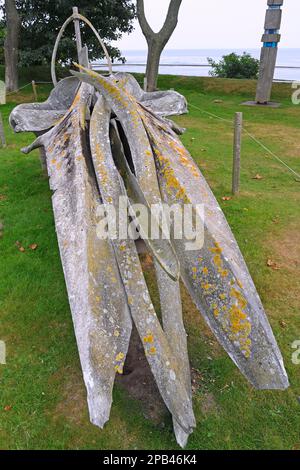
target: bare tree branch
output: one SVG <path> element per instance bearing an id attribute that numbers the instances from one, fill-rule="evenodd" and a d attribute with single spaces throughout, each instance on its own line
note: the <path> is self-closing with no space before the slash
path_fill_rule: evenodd
<path id="1" fill-rule="evenodd" d="M 146 39 L 151 36 L 152 36 L 156 35 L 150 26 L 146 18 L 145 11 L 144 0 L 137 0 L 137 13 L 140 25 L 143 33 L 146 38 Z"/>
<path id="2" fill-rule="evenodd" d="M 178 21 L 179 10 L 183 0 L 170 0 L 168 12 L 164 24 L 159 32 L 155 33 L 149 24 L 146 17 L 145 12 L 144 0 L 137 0 L 137 14 L 142 31 L 148 43 L 148 53 L 146 77 L 147 79 L 147 91 L 153 91 L 156 87 L 157 79 L 161 54 L 173 33 L 177 25 Z"/>
<path id="3" fill-rule="evenodd" d="M 161 36 L 161 39 L 165 46 L 169 40 L 177 26 L 178 22 L 179 11 L 181 6 L 182 0 L 171 0 L 170 3 L 166 19 L 164 24 L 162 28 L 158 34 Z"/>

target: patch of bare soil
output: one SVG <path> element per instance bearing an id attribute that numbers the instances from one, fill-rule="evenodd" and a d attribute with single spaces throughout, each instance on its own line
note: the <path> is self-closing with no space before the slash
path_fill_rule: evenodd
<path id="1" fill-rule="evenodd" d="M 158 425 L 163 425 L 168 415 L 167 409 L 162 399 L 145 355 L 144 349 L 137 331 L 134 326 L 131 338 L 129 349 L 126 360 L 123 375 L 116 376 L 116 382 L 128 393 L 130 397 L 140 402 L 142 406 L 145 418 L 150 420 Z M 147 274 L 148 282 L 148 286 L 152 299 L 158 298 L 158 293 L 155 278 L 155 271 L 152 257 L 148 254 L 147 249 L 142 241 L 139 241 L 137 247 L 140 254 L 140 258 L 143 270 Z"/>
<path id="2" fill-rule="evenodd" d="M 274 239 L 270 236 L 267 241 L 267 248 L 270 259 L 279 267 L 274 273 L 274 280 L 270 286 L 270 294 L 273 298 L 284 299 L 285 306 L 288 307 L 299 309 L 300 305 L 299 293 L 300 291 L 300 223 L 294 223 L 285 228 L 281 233 L 281 236 Z"/>
<path id="3" fill-rule="evenodd" d="M 290 272 L 298 271 L 300 275 L 300 227 L 292 226 L 283 232 L 282 237 L 272 242 L 272 246 L 277 257 L 282 267 L 286 269 Z"/>
<path id="4" fill-rule="evenodd" d="M 141 402 L 143 409 L 145 418 L 150 420 L 157 424 L 163 424 L 168 414 L 167 409 L 161 397 L 145 355 L 143 346 L 136 329 L 134 326 L 129 349 L 124 368 L 124 374 L 117 377 L 116 381 L 121 387 L 125 389 L 132 398 Z"/>
<path id="5" fill-rule="evenodd" d="M 212 393 L 206 393 L 208 394 L 204 395 L 201 401 L 201 409 L 202 413 L 206 416 L 212 413 L 216 413 L 218 410 L 218 406 Z"/>
<path id="6" fill-rule="evenodd" d="M 50 386 L 54 386 L 59 384 L 64 383 L 62 391 L 62 398 L 58 404 L 53 414 L 54 420 L 62 417 L 73 424 L 78 426 L 84 423 L 88 418 L 88 412 L 86 391 L 83 380 L 81 369 L 72 369 L 67 367 L 53 375 L 49 382 L 51 382 Z M 64 381 L 67 376 L 68 380 Z"/>
<path id="7" fill-rule="evenodd" d="M 285 156 L 298 158 L 300 155 L 300 146 L 299 141 L 297 137 L 297 129 L 288 125 L 280 124 L 277 125 L 273 123 L 271 124 L 264 123 L 263 126 L 256 124 L 256 125 L 252 123 L 248 126 L 248 130 L 253 133 L 254 133 L 256 137 L 263 140 L 272 138 L 272 141 L 281 147 L 283 152 Z"/>

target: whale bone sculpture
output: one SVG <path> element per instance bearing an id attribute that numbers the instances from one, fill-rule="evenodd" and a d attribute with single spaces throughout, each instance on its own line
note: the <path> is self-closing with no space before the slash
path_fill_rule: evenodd
<path id="1" fill-rule="evenodd" d="M 117 74 L 106 78 L 83 67 L 80 72 L 73 72 L 78 84 L 70 90 L 70 107 L 58 121 L 49 120 L 51 129 L 38 138 L 24 153 L 39 147 L 45 148 L 50 185 L 54 193 L 52 199 L 58 240 L 88 399 L 91 422 L 102 428 L 109 419 L 115 375 L 123 373 L 133 322 L 141 339 L 147 359 L 161 395 L 172 416 L 177 441 L 183 448 L 196 424 L 193 412 L 190 370 L 187 348 L 187 339 L 183 322 L 178 275 L 183 280 L 195 304 L 220 343 L 248 380 L 258 389 L 285 389 L 289 385 L 281 354 L 252 280 L 234 237 L 218 204 L 200 171 L 178 137 L 179 129 L 164 116 L 187 112 L 185 99 L 176 92 L 144 93 L 133 77 L 127 74 Z M 202 219 L 204 242 L 202 247 L 186 250 L 187 239 L 147 240 L 141 225 L 139 235 L 143 237 L 154 259 L 161 306 L 161 323 L 154 309 L 143 273 L 134 241 L 130 239 L 102 239 L 97 236 L 98 212 L 102 204 L 112 204 L 118 212 L 120 196 L 126 199 L 129 210 L 139 201 L 149 211 L 153 204 L 176 204 L 184 210 L 184 204 L 204 204 L 206 217 Z M 36 113 L 36 106 L 20 105 L 11 114 L 10 122 L 16 130 L 35 131 L 39 124 Z"/>

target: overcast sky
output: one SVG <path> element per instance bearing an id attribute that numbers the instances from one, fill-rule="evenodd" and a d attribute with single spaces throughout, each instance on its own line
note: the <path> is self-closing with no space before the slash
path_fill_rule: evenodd
<path id="1" fill-rule="evenodd" d="M 177 29 L 167 46 L 168 49 L 246 48 L 255 48 L 260 47 L 260 41 L 263 31 L 265 12 L 268 0 L 183 0 Z M 282 40 L 280 47 L 300 48 L 300 29 L 299 25 L 300 15 L 300 0 L 285 0 L 283 5 Z M 145 0 L 147 19 L 154 30 L 160 29 L 165 17 L 170 0 Z M 146 43 L 137 22 L 134 33 L 124 36 L 122 40 L 117 43 L 122 50 L 131 49 L 146 49 Z"/>

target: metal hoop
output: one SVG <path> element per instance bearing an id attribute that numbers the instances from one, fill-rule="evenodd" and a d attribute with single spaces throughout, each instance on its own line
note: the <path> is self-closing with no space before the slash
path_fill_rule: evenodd
<path id="1" fill-rule="evenodd" d="M 57 37 L 55 45 L 53 51 L 51 63 L 51 72 L 52 80 L 55 87 L 58 83 L 57 80 L 55 66 L 58 49 L 59 44 L 65 31 L 65 30 L 70 23 L 75 20 L 80 20 L 89 26 L 94 33 L 100 44 L 106 57 L 110 74 L 112 74 L 112 62 L 105 45 L 96 29 L 88 19 L 79 13 L 75 13 L 67 19 L 63 25 Z"/>

